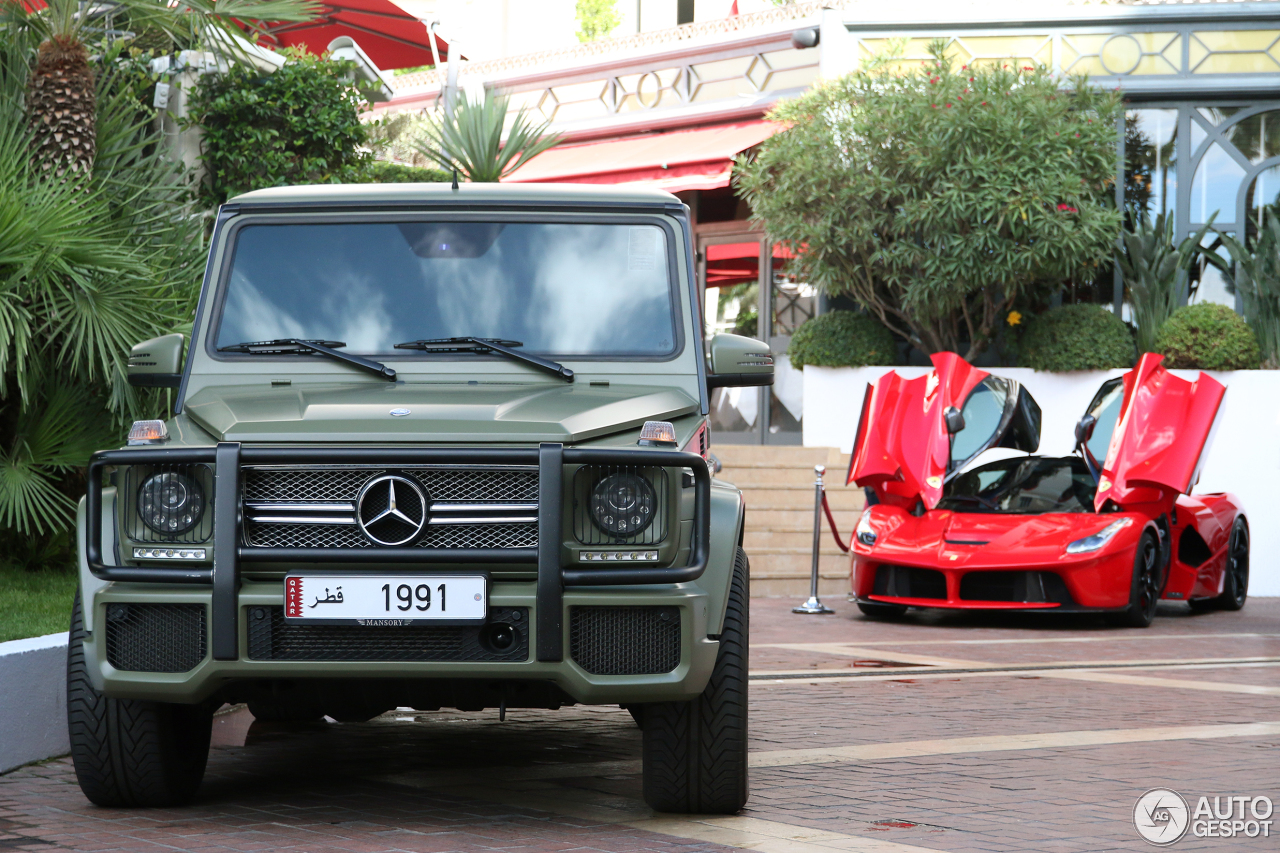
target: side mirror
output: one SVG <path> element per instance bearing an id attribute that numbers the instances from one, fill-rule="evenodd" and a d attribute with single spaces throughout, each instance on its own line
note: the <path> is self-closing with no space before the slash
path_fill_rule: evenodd
<path id="1" fill-rule="evenodd" d="M 953 406 L 947 408 L 944 413 L 944 419 L 948 432 L 953 435 L 961 431 L 965 428 L 965 421 L 962 412 Z"/>
<path id="2" fill-rule="evenodd" d="M 1095 416 L 1086 414 L 1080 419 L 1075 428 L 1075 435 L 1077 446 L 1082 445 L 1089 441 L 1092 436 L 1096 422 Z"/>
<path id="3" fill-rule="evenodd" d="M 136 345 L 131 349 L 127 370 L 127 378 L 130 385 L 140 387 L 176 388 L 180 386 L 182 373 L 182 355 L 184 338 L 182 334 L 175 333 L 151 339 Z"/>
<path id="4" fill-rule="evenodd" d="M 710 344 L 710 374 L 707 378 L 708 388 L 758 386 L 772 386 L 774 379 L 774 361 L 767 343 L 751 338 L 729 334 L 719 334 L 712 338 Z"/>

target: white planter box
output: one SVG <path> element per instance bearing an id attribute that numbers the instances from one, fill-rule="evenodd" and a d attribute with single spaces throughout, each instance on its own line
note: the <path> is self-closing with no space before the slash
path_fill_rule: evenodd
<path id="1" fill-rule="evenodd" d="M 63 633 L 0 643 L 0 773 L 29 762 L 67 753 L 69 749 L 65 702 L 65 680 L 68 634 Z"/>
<path id="2" fill-rule="evenodd" d="M 1240 498 L 1250 523 L 1252 537 L 1250 595 L 1280 596 L 1280 515 L 1275 498 L 1280 469 L 1280 371 L 1254 371 L 1210 372 L 1228 388 L 1217 434 L 1203 468 L 1198 492 L 1230 491 Z M 836 447 L 850 453 L 866 386 L 892 368 L 907 378 L 923 375 L 932 368 L 918 367 L 878 368 L 828 368 L 808 366 L 804 370 L 804 402 L 803 437 L 805 446 Z M 1040 454 L 1067 456 L 1073 451 L 1075 425 L 1104 379 L 1123 374 L 1123 370 L 1055 374 L 1038 372 L 1027 368 L 995 368 L 988 371 L 1021 382 L 1042 408 L 1043 420 Z M 1192 380 L 1199 372 L 1178 370 L 1175 374 Z"/>

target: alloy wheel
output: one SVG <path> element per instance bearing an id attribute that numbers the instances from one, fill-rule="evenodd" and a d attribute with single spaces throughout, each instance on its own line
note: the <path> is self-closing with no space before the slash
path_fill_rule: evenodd
<path id="1" fill-rule="evenodd" d="M 1149 537 L 1143 540 L 1141 556 L 1142 564 L 1138 580 L 1137 603 L 1140 612 L 1153 617 L 1157 609 L 1162 585 L 1159 577 L 1158 558 L 1158 548 L 1155 541 Z"/>
<path id="2" fill-rule="evenodd" d="M 1228 557 L 1227 571 L 1232 579 L 1231 591 L 1236 609 L 1242 607 L 1247 596 L 1249 573 L 1249 535 L 1247 527 L 1238 521 L 1232 533 Z"/>

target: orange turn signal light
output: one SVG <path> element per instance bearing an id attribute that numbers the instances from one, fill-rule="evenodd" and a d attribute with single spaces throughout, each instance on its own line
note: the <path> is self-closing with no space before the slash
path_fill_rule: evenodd
<path id="1" fill-rule="evenodd" d="M 646 421 L 642 427 L 638 443 L 642 445 L 659 446 L 673 446 L 677 443 L 674 425 L 668 422 L 654 421 Z"/>
<path id="2" fill-rule="evenodd" d="M 140 420 L 133 423 L 130 429 L 127 440 L 128 445 L 141 445 L 158 443 L 167 441 L 169 437 L 165 423 L 160 420 Z"/>

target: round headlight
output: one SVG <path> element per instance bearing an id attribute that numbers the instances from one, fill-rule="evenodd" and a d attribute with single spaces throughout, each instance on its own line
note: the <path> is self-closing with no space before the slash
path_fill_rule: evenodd
<path id="1" fill-rule="evenodd" d="M 202 489 L 194 479 L 175 472 L 166 472 L 151 476 L 140 486 L 138 498 L 138 512 L 146 526 L 160 534 L 171 535 L 181 534 L 191 529 L 199 522 L 206 504 Z"/>
<path id="2" fill-rule="evenodd" d="M 632 473 L 615 473 L 602 478 L 593 488 L 590 501 L 590 512 L 595 525 L 605 533 L 621 536 L 630 536 L 642 532 L 653 520 L 656 496 L 653 488 L 645 478 Z"/>

